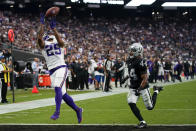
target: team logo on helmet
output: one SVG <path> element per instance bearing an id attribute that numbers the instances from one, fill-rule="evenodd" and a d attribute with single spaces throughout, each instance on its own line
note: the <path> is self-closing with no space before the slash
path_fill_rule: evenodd
<path id="1" fill-rule="evenodd" d="M 130 44 L 129 51 L 133 53 L 133 57 L 140 56 L 138 55 L 142 56 L 143 54 L 143 45 L 142 47 L 141 43 L 135 43 L 131 45 Z"/>

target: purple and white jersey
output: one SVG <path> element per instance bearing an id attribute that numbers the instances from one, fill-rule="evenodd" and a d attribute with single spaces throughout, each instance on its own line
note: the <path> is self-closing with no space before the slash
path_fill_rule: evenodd
<path id="1" fill-rule="evenodd" d="M 53 68 L 63 65 L 65 65 L 64 56 L 64 48 L 59 47 L 58 43 L 55 37 L 54 36 L 52 41 L 47 41 L 46 39 L 45 44 L 45 46 L 43 50 L 42 49 L 42 53 L 46 61 L 47 66 L 49 70 L 53 69 Z"/>

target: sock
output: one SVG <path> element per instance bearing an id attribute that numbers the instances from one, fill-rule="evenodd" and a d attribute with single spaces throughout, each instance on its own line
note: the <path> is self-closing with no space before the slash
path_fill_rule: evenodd
<path id="1" fill-rule="evenodd" d="M 63 99 L 66 103 L 68 105 L 74 110 L 76 111 L 80 108 L 78 107 L 77 107 L 72 98 L 73 97 L 70 97 L 66 92 L 63 96 Z"/>
<path id="2" fill-rule="evenodd" d="M 129 103 L 129 105 L 132 111 L 139 121 L 143 121 L 143 119 L 138 108 L 137 107 L 135 103 Z"/>
<path id="3" fill-rule="evenodd" d="M 152 96 L 153 106 L 153 109 L 156 103 L 157 95 L 158 94 L 157 91 L 159 90 L 157 90 L 155 91 L 154 92 Z"/>
<path id="4" fill-rule="evenodd" d="M 56 113 L 60 113 L 61 102 L 62 100 L 62 92 L 60 87 L 55 87 L 55 93 L 56 93 L 55 97 L 56 109 Z"/>

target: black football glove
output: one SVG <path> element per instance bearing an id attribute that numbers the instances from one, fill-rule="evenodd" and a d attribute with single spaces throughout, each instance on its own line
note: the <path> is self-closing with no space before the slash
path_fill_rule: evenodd
<path id="1" fill-rule="evenodd" d="M 142 90 L 142 87 L 139 87 L 139 88 L 135 90 L 135 95 L 138 96 L 140 95 L 140 91 Z"/>
<path id="2" fill-rule="evenodd" d="M 120 81 L 120 84 L 124 84 L 129 77 L 126 77 Z"/>

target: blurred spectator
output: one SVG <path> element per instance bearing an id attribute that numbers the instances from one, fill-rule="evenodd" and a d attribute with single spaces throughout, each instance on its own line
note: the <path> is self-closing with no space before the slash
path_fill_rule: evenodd
<path id="1" fill-rule="evenodd" d="M 117 60 L 114 65 L 115 73 L 115 87 L 117 88 L 118 83 L 117 85 L 117 83 L 120 78 L 120 87 L 122 87 L 121 83 L 123 74 L 123 65 L 124 65 L 120 58 L 117 58 Z"/>
<path id="2" fill-rule="evenodd" d="M 39 59 L 38 58 L 34 58 L 34 62 L 33 60 L 31 67 L 32 65 L 33 75 L 33 86 L 34 86 L 38 87 L 39 85 L 38 86 L 38 81 L 39 67 Z"/>

